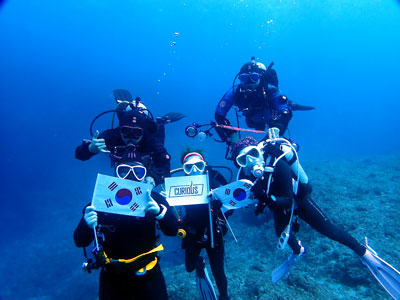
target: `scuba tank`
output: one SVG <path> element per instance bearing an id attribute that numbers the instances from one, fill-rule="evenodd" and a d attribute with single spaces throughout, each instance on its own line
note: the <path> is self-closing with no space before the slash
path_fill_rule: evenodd
<path id="1" fill-rule="evenodd" d="M 281 147 L 282 151 L 284 151 L 285 155 L 285 159 L 286 159 L 293 173 L 297 176 L 300 183 L 307 184 L 308 182 L 308 177 L 300 163 L 297 156 L 297 153 L 293 152 L 296 151 L 286 144 L 282 144 Z"/>
<path id="2" fill-rule="evenodd" d="M 279 128 L 269 128 L 268 131 L 268 138 L 266 142 L 264 142 L 264 147 L 272 143 L 280 143 L 279 148 L 283 152 L 283 156 L 280 156 L 279 159 L 284 157 L 287 161 L 292 171 L 295 176 L 295 180 L 303 184 L 308 184 L 308 177 L 300 163 L 297 154 L 296 147 L 286 139 L 279 137 Z"/>

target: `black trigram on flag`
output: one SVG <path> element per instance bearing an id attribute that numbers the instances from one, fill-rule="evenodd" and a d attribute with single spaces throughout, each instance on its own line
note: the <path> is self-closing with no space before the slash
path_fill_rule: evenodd
<path id="1" fill-rule="evenodd" d="M 229 195 L 231 190 L 230 189 L 226 189 L 225 192 L 226 195 Z"/>
<path id="2" fill-rule="evenodd" d="M 107 187 L 112 191 L 117 187 L 119 186 L 114 182 L 113 182 Z"/>
<path id="3" fill-rule="evenodd" d="M 252 186 L 248 183 L 244 183 L 244 187 L 248 189 Z"/>
<path id="4" fill-rule="evenodd" d="M 135 204 L 134 202 L 130 208 L 132 211 L 133 213 L 139 206 L 135 201 Z"/>
<path id="5" fill-rule="evenodd" d="M 142 193 L 141 188 L 140 187 L 136 187 L 134 190 L 136 194 L 137 195 L 143 194 Z"/>
<path id="6" fill-rule="evenodd" d="M 230 200 L 229 203 L 231 206 L 236 206 L 237 203 L 233 202 L 235 201 Z"/>
<path id="7" fill-rule="evenodd" d="M 105 203 L 108 209 L 109 208 L 112 206 L 113 206 L 113 204 L 111 200 L 112 199 L 107 199 L 106 198 Z"/>

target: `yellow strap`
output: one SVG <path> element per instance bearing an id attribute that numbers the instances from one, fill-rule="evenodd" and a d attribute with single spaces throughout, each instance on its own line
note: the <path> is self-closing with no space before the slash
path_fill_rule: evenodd
<path id="1" fill-rule="evenodd" d="M 142 268 L 137 271 L 138 274 L 143 273 L 148 271 L 154 268 L 156 265 L 158 261 L 158 259 L 156 256 L 155 259 L 145 266 L 145 268 Z"/>
<path id="2" fill-rule="evenodd" d="M 129 259 L 119 259 L 115 260 L 118 261 L 122 263 L 130 263 L 135 261 L 146 255 L 156 252 L 158 252 L 164 250 L 163 246 L 161 243 L 160 245 L 153 249 L 145 253 L 143 253 L 133 258 Z M 109 264 L 111 260 L 113 260 L 115 259 L 109 258 L 105 255 L 107 264 L 108 262 Z M 157 259 L 155 263 L 156 265 L 157 261 Z"/>

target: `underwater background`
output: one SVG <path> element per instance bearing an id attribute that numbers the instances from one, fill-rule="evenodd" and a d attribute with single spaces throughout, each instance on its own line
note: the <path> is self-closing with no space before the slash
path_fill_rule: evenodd
<path id="1" fill-rule="evenodd" d="M 108 157 L 99 155 L 87 162 L 75 160 L 74 151 L 84 138 L 90 138 L 89 124 L 98 113 L 114 108 L 113 89 L 128 89 L 134 97 L 139 96 L 156 117 L 171 111 L 185 114 L 186 118 L 166 126 L 166 147 L 172 157 L 172 168 L 180 167 L 179 152 L 188 144 L 204 147 L 209 164 L 235 167 L 224 159 L 225 145 L 210 138 L 202 143 L 184 136 L 184 128 L 193 122 L 208 123 L 213 119 L 217 103 L 228 89 L 241 66 L 253 56 L 266 65 L 274 61 L 282 92 L 295 102 L 316 107 L 313 111 L 295 112 L 289 127 L 292 138 L 300 144 L 300 159 L 314 186 L 313 198 L 330 217 L 361 241 L 367 235 L 371 245 L 385 260 L 400 268 L 399 236 L 400 186 L 399 92 L 400 74 L 400 2 L 393 0 L 351 0 L 303 1 L 285 0 L 113 1 L 87 0 L 51 1 L 0 0 L 0 66 L 1 178 L 3 186 L 0 215 L 0 282 L 0 299 L 97 299 L 98 273 L 88 275 L 81 270 L 82 250 L 75 247 L 72 236 L 84 206 L 91 199 L 97 173 L 112 174 Z M 321 236 L 305 224 L 301 226 L 300 238 L 307 249 L 307 255 L 282 282 L 272 285 L 270 272 L 290 253 L 277 250 L 273 225 L 263 216 L 256 218 L 251 208 L 236 212 L 229 220 L 239 243 L 228 233 L 226 237 L 226 270 L 231 299 L 391 299 L 350 250 Z M 186 273 L 179 238 L 168 238 L 162 262 L 170 299 L 199 299 L 193 275 Z M 107 116 L 96 122 L 96 129 L 103 130 L 110 127 L 111 118 Z"/>

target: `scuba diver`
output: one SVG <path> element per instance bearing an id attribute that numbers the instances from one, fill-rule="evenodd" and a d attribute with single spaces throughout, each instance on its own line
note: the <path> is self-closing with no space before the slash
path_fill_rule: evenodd
<path id="1" fill-rule="evenodd" d="M 118 110 L 131 110 L 137 107 L 142 111 L 148 116 L 155 121 L 157 129 L 156 134 L 157 137 L 162 143 L 164 146 L 165 138 L 165 125 L 171 123 L 175 122 L 185 117 L 183 114 L 175 112 L 170 112 L 165 115 L 161 117 L 156 117 L 155 120 L 151 113 L 143 103 L 139 96 L 134 100 L 129 91 L 122 89 L 117 89 L 113 91 L 114 95 L 117 105 L 115 109 Z"/>
<path id="2" fill-rule="evenodd" d="M 168 296 L 165 281 L 159 263 L 158 252 L 163 250 L 162 245 L 156 245 L 159 233 L 155 228 L 159 226 L 165 235 L 174 237 L 177 233 L 178 224 L 174 214 L 164 197 L 157 193 L 148 191 L 147 196 L 148 202 L 144 208 L 145 216 L 139 217 L 101 212 L 96 212 L 96 208 L 89 204 L 84 208 L 83 215 L 74 233 L 74 240 L 77 247 L 88 247 L 94 239 L 97 247 L 93 250 L 96 259 L 94 264 L 90 259 L 83 267 L 89 272 L 93 269 L 101 267 L 99 289 L 99 300 L 135 299 L 140 300 L 146 299 L 151 300 L 167 300 Z M 122 179 L 143 182 L 147 171 L 151 172 L 152 162 L 148 155 L 142 156 L 137 152 L 126 151 L 116 162 L 116 176 Z"/>
<path id="3" fill-rule="evenodd" d="M 302 219 L 314 229 L 323 235 L 346 246 L 355 252 L 389 294 L 396 299 L 400 299 L 400 274 L 397 270 L 380 258 L 368 244 L 366 239 L 366 245 L 360 244 L 356 239 L 333 223 L 328 218 L 311 198 L 312 189 L 308 177 L 299 163 L 296 150 L 286 139 L 279 137 L 279 131 L 275 128 L 270 128 L 268 139 L 259 143 L 251 137 L 247 137 L 239 141 L 234 148 L 234 153 L 236 166 L 240 167 L 238 176 L 255 182 L 252 190 L 258 203 L 255 213 L 260 215 L 266 207 L 272 210 L 276 234 L 279 238 L 278 248 L 283 249 L 287 243 L 293 252 L 288 259 L 272 272 L 272 281 L 276 283 L 285 276 L 298 261 L 306 250 L 296 238 L 295 234 L 299 229 L 298 218 Z"/>
<path id="4" fill-rule="evenodd" d="M 292 110 L 311 110 L 315 107 L 299 105 L 290 100 L 279 91 L 278 84 L 279 83 L 276 71 L 272 68 L 273 62 L 267 68 L 260 62 L 256 62 L 255 57 L 252 57 L 250 62 L 243 65 L 233 81 L 233 86 L 227 91 L 218 104 L 215 113 L 215 120 L 220 125 L 230 126 L 230 122 L 226 117 L 232 106 L 236 106 L 245 118 L 247 126 L 263 132 L 267 126 L 279 128 L 282 135 L 284 134 L 292 117 Z M 238 140 L 237 133 L 230 130 L 225 130 L 220 128 L 216 128 L 219 135 L 223 142 L 234 143 Z M 241 83 L 236 84 L 237 78 Z"/>
<path id="5" fill-rule="evenodd" d="M 180 120 L 184 115 L 177 113 L 169 113 L 162 117 L 157 117 L 155 120 L 152 114 L 141 101 L 138 96 L 134 101 L 128 90 L 117 89 L 113 91 L 117 105 L 115 110 L 106 111 L 98 115 L 92 122 L 90 126 L 91 140 L 84 140 L 82 144 L 77 147 L 75 153 L 75 157 L 80 160 L 85 161 L 101 152 L 117 157 L 128 148 L 135 148 L 137 151 L 150 154 L 155 164 L 156 169 L 153 173 L 155 177 L 146 179 L 157 185 L 161 183 L 164 177 L 169 176 L 170 166 L 170 157 L 164 146 L 165 136 L 165 129 L 163 125 Z M 112 128 L 99 133 L 97 130 L 93 135 L 93 124 L 98 118 L 107 113 L 113 113 L 112 126 L 114 122 L 114 115 L 117 115 L 120 125 L 116 128 Z M 111 156 L 111 161 L 114 161 Z"/>
<path id="6" fill-rule="evenodd" d="M 219 299 L 224 300 L 228 299 L 227 280 L 224 269 L 224 236 L 227 232 L 226 218 L 221 211 L 222 202 L 215 200 L 211 200 L 211 217 L 213 224 L 213 234 L 210 233 L 210 216 L 209 205 L 205 204 L 189 205 L 185 205 L 185 215 L 182 220 L 181 227 L 187 235 L 182 240 L 182 247 L 185 251 L 185 264 L 187 272 L 193 272 L 196 268 L 196 282 L 203 299 L 216 299 L 215 293 L 205 268 L 205 261 L 200 255 L 202 249 L 206 250 L 209 259 L 212 272 L 219 291 Z M 182 155 L 183 170 L 186 175 L 201 175 L 208 172 L 210 186 L 211 190 L 228 183 L 221 173 L 213 169 L 213 167 L 207 165 L 200 151 L 192 151 L 188 148 Z M 225 215 L 230 216 L 234 211 L 228 211 Z"/>

